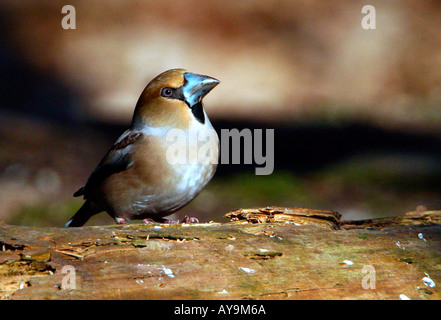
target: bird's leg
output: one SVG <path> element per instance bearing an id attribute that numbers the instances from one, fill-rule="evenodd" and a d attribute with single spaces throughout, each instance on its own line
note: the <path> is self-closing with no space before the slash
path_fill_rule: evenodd
<path id="1" fill-rule="evenodd" d="M 159 223 L 173 224 L 177 224 L 181 222 L 178 220 L 172 220 L 164 218 L 157 218 L 155 219 L 151 218 L 147 218 L 142 220 L 144 224 Z M 199 220 L 195 217 L 191 217 L 187 215 L 185 215 L 182 221 L 182 223 L 188 223 L 186 224 L 195 223 L 199 223 Z"/>
<path id="2" fill-rule="evenodd" d="M 127 223 L 127 222 L 124 218 L 116 217 L 115 220 L 116 223 L 122 225 L 128 224 Z"/>
<path id="3" fill-rule="evenodd" d="M 160 220 L 164 223 L 171 224 L 178 224 L 179 222 L 179 220 L 175 220 L 167 219 L 164 218 Z"/>
<path id="4" fill-rule="evenodd" d="M 185 215 L 183 219 L 182 223 L 199 223 L 199 220 L 195 217 L 191 217 L 187 215 Z"/>
<path id="5" fill-rule="evenodd" d="M 159 218 L 155 220 L 156 219 L 149 218 L 147 218 L 142 220 L 144 224 L 158 223 L 175 224 L 179 223 L 179 220 L 172 220 L 163 218 Z"/>

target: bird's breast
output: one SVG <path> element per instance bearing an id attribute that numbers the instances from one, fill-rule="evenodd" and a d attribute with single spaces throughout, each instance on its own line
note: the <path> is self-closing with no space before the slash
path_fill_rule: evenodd
<path id="1" fill-rule="evenodd" d="M 139 212 L 149 211 L 153 212 L 168 211 L 175 211 L 189 202 L 199 194 L 215 173 L 219 156 L 219 139 L 214 129 L 210 125 L 192 130 L 165 130 L 161 132 L 157 128 L 155 133 L 144 134 L 144 138 L 140 142 L 134 155 L 133 178 L 138 180 L 138 186 L 136 199 L 133 199 L 134 209 Z"/>

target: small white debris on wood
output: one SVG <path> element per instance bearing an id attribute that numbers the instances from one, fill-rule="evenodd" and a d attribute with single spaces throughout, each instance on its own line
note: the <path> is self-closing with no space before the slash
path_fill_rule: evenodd
<path id="1" fill-rule="evenodd" d="M 171 278 L 174 278 L 174 275 L 172 270 L 168 268 L 163 265 L 162 265 L 161 269 L 164 273 L 166 275 Z"/>
<path id="2" fill-rule="evenodd" d="M 253 269 L 249 268 L 240 267 L 238 268 L 247 273 L 253 273 L 257 272 Z"/>
<path id="3" fill-rule="evenodd" d="M 343 263 L 347 265 L 353 265 L 353 262 L 349 260 L 343 260 Z"/>
<path id="4" fill-rule="evenodd" d="M 436 286 L 435 282 L 428 276 L 427 276 L 422 279 L 422 280 L 426 286 L 430 287 L 432 288 Z"/>
<path id="5" fill-rule="evenodd" d="M 399 294 L 401 295 L 399 296 L 401 300 L 412 300 L 410 298 L 403 294 Z"/>
<path id="6" fill-rule="evenodd" d="M 286 221 L 285 224 L 291 224 L 297 226 L 301 226 L 301 224 L 291 221 Z"/>
<path id="7" fill-rule="evenodd" d="M 147 267 L 150 265 L 148 264 L 142 264 L 140 263 L 136 266 L 141 267 Z"/>

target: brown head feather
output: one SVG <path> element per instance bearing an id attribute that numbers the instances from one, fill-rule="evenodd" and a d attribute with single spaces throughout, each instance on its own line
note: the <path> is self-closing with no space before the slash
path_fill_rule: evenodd
<path id="1" fill-rule="evenodd" d="M 184 83 L 184 75 L 187 71 L 183 69 L 172 69 L 162 73 L 153 79 L 146 87 L 142 93 L 136 105 L 132 126 L 147 125 L 153 127 L 158 127 L 167 126 L 184 129 L 188 128 L 189 124 L 192 119 L 191 111 L 185 102 L 175 99 L 168 99 L 161 96 L 161 90 L 165 87 L 176 88 L 181 87 Z"/>

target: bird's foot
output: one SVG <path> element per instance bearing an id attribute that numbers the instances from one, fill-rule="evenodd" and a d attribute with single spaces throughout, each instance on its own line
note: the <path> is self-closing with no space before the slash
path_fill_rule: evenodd
<path id="1" fill-rule="evenodd" d="M 185 215 L 183 219 L 182 223 L 189 223 L 187 224 L 194 223 L 199 223 L 199 220 L 195 217 L 191 217 L 187 215 Z"/>
<path id="2" fill-rule="evenodd" d="M 176 224 L 179 223 L 179 220 L 172 220 L 168 219 L 160 218 L 156 220 L 155 220 L 151 218 L 147 218 L 142 220 L 143 222 L 143 224 L 160 223 L 172 224 Z"/>
<path id="3" fill-rule="evenodd" d="M 115 222 L 120 225 L 124 225 L 128 223 L 127 222 L 124 218 L 121 218 L 117 217 L 116 219 L 115 217 Z"/>
<path id="4" fill-rule="evenodd" d="M 173 224 L 178 224 L 179 222 L 179 220 L 174 220 L 166 219 L 161 220 L 164 222 L 162 223 Z"/>
<path id="5" fill-rule="evenodd" d="M 181 222 L 178 220 L 172 220 L 164 218 L 152 219 L 154 218 L 147 218 L 142 220 L 143 224 L 161 223 L 172 224 L 177 224 Z M 185 215 L 181 223 L 185 223 L 189 224 L 194 223 L 199 223 L 199 220 L 195 217 L 191 217 L 187 215 Z"/>

